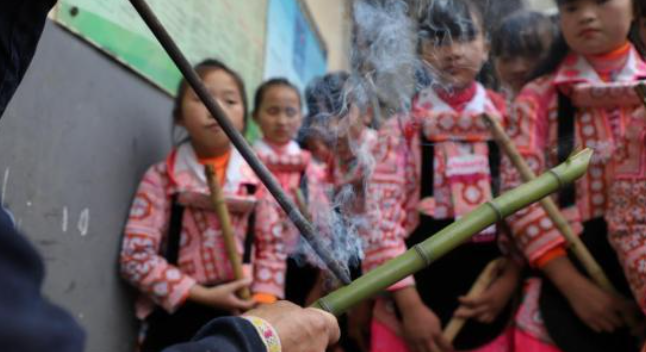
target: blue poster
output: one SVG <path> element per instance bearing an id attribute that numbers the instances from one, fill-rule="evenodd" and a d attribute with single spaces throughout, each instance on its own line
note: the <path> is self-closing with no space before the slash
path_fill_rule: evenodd
<path id="1" fill-rule="evenodd" d="M 265 65 L 264 79 L 283 77 L 288 79 L 303 90 L 312 78 L 325 74 L 327 70 L 327 60 L 324 45 L 320 40 L 313 26 L 304 13 L 298 0 L 269 0 L 267 26 Z"/>

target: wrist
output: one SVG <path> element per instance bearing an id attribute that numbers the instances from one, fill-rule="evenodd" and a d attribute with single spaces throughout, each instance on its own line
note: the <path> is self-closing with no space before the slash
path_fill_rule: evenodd
<path id="1" fill-rule="evenodd" d="M 205 287 L 199 284 L 195 284 L 190 288 L 188 296 L 188 300 L 189 300 L 196 303 L 200 303 L 200 304 L 204 301 Z"/>
<path id="2" fill-rule="evenodd" d="M 425 306 L 421 299 L 417 291 L 415 286 L 409 286 L 393 292 L 393 297 L 396 304 L 402 315 L 407 315 L 414 312 L 419 311 L 420 307 Z"/>

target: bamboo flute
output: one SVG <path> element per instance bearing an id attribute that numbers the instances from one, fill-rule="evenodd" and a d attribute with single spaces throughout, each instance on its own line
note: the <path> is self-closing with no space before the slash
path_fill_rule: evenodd
<path id="1" fill-rule="evenodd" d="M 554 223 L 565 239 L 569 247 L 580 261 L 591 278 L 602 288 L 613 293 L 619 293 L 605 274 L 600 266 L 578 236 L 574 234 L 572 229 L 568 222 L 564 217 L 552 198 L 546 197 L 540 201 L 540 203 L 549 217 Z M 516 148 L 512 140 L 508 137 L 500 123 L 489 115 L 483 114 L 489 126 L 494 138 L 520 174 L 523 181 L 529 182 L 537 177 L 522 157 Z"/>
<path id="2" fill-rule="evenodd" d="M 480 296 L 491 284 L 494 280 L 499 269 L 505 265 L 507 259 L 500 257 L 493 260 L 489 263 L 478 277 L 466 296 L 472 298 Z M 448 341 L 452 342 L 457 336 L 466 323 L 467 319 L 454 316 L 446 326 L 443 332 Z"/>
<path id="3" fill-rule="evenodd" d="M 376 295 L 390 286 L 422 269 L 463 243 L 476 234 L 509 215 L 549 195 L 584 175 L 587 170 L 592 154 L 592 150 L 586 149 L 576 154 L 571 156 L 563 163 L 530 182 L 513 189 L 492 200 L 481 205 L 465 216 L 424 241 L 418 244 L 403 254 L 389 261 L 359 278 L 350 284 L 337 290 L 318 300 L 313 306 L 329 312 L 336 316 L 340 316 L 353 306 Z"/>
<path id="4" fill-rule="evenodd" d="M 220 126 L 231 141 L 234 146 L 273 196 L 318 256 L 331 272 L 341 283 L 346 284 L 350 283 L 350 276 L 346 266 L 334 258 L 328 246 L 324 244 L 320 237 L 315 235 L 313 226 L 308 222 L 285 192 L 272 174 L 259 159 L 242 135 L 233 125 L 222 108 L 211 95 L 189 62 L 148 5 L 145 0 L 130 0 L 132 5 L 157 39 L 210 113 Z"/>
<path id="5" fill-rule="evenodd" d="M 234 232 L 231 223 L 228 209 L 223 191 L 212 166 L 206 164 L 205 171 L 207 181 L 210 191 L 210 198 L 220 224 L 224 241 L 226 251 L 232 267 L 235 280 L 241 280 L 244 276 L 241 260 L 237 247 Z M 247 300 L 251 298 L 250 292 L 248 287 L 244 287 L 237 293 L 240 298 Z"/>

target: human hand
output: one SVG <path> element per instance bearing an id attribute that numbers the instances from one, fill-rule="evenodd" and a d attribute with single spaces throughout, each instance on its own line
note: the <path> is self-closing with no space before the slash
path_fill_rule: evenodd
<path id="1" fill-rule="evenodd" d="M 613 294 L 602 289 L 585 277 L 572 281 L 571 286 L 565 293 L 566 297 L 577 316 L 589 327 L 596 332 L 611 332 L 625 325 L 623 317 L 630 315 L 631 306 L 629 302 Z"/>
<path id="2" fill-rule="evenodd" d="M 439 319 L 421 300 L 415 288 L 411 286 L 395 292 L 394 297 L 402 316 L 404 337 L 405 337 L 411 350 L 415 352 L 444 352 L 453 350 L 451 344 L 443 334 L 441 324 Z"/>
<path id="3" fill-rule="evenodd" d="M 566 298 L 575 313 L 588 327 L 596 332 L 611 332 L 624 325 L 624 316 L 630 316 L 625 312 L 631 309 L 625 301 L 600 288 L 577 270 L 572 263 L 567 257 L 561 257 L 552 260 L 542 268 L 546 275 Z"/>
<path id="4" fill-rule="evenodd" d="M 458 297 L 461 305 L 455 313 L 456 317 L 464 319 L 474 319 L 482 323 L 492 323 L 507 304 L 515 291 L 520 280 L 521 268 L 515 263 L 511 261 L 506 261 L 506 263 L 501 269 L 501 273 L 496 274 L 497 277 L 491 285 L 481 294 L 473 297 L 466 296 Z"/>
<path id="5" fill-rule="evenodd" d="M 279 336 L 283 352 L 324 352 L 328 346 L 338 341 L 340 337 L 340 330 L 336 318 L 332 315 L 319 309 L 311 308 L 302 308 L 288 301 L 280 301 L 271 305 L 265 305 L 247 312 L 244 316 L 254 316 L 265 320 L 275 329 Z"/>
<path id="6" fill-rule="evenodd" d="M 253 300 L 244 300 L 238 297 L 236 293 L 241 289 L 248 286 L 252 283 L 250 278 L 243 279 L 224 284 L 219 285 L 212 287 L 207 287 L 197 284 L 192 287 L 189 292 L 189 299 L 199 304 L 218 309 L 229 311 L 237 315 L 239 312 L 248 310 L 254 307 L 255 303 Z"/>
<path id="7" fill-rule="evenodd" d="M 374 301 L 368 300 L 358 305 L 349 311 L 348 316 L 348 321 L 347 334 L 354 341 L 361 352 L 368 352 L 370 349 L 370 339 L 372 312 L 374 305 Z"/>

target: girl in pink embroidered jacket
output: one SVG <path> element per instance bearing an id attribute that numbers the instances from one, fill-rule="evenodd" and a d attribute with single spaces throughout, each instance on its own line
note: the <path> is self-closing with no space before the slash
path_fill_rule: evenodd
<path id="1" fill-rule="evenodd" d="M 241 257 L 244 251 L 250 214 L 268 206 L 269 202 L 263 198 L 259 182 L 250 168 L 232 146 L 229 139 L 184 80 L 180 86 L 173 115 L 175 124 L 184 128 L 188 133 L 188 139 L 178 145 L 165 161 L 152 166 L 145 174 L 135 196 L 126 227 L 120 261 L 122 275 L 142 293 L 137 303 L 137 318 L 145 319 L 147 332 L 143 342 L 142 351 L 157 350 L 164 346 L 190 339 L 201 326 L 215 316 L 233 314 L 251 308 L 255 302 L 238 299 L 234 292 L 245 286 L 251 286 L 251 292 L 282 297 L 286 255 L 281 241 L 259 230 L 254 239 L 255 247 L 253 258 L 253 281 L 249 278 L 231 283 L 234 275 L 225 250 L 218 219 L 212 208 L 204 172 L 204 164 L 212 165 L 223 188 Z M 220 103 L 236 127 L 242 131 L 246 123 L 246 100 L 243 82 L 235 72 L 216 60 L 207 60 L 195 68 L 211 93 Z M 192 314 L 186 313 L 190 306 Z"/>
<path id="2" fill-rule="evenodd" d="M 564 214 L 614 282 L 628 297 L 629 291 L 614 252 L 608 245 L 607 228 L 603 218 L 607 211 L 608 199 L 614 195 L 608 192 L 615 167 L 611 160 L 630 125 L 629 120 L 641 104 L 633 90 L 635 81 L 646 78 L 646 65 L 632 43 L 639 43 L 635 20 L 640 1 L 624 0 L 559 0 L 561 36 L 555 41 L 549 56 L 539 69 L 535 80 L 526 86 L 517 98 L 507 130 L 519 150 L 537 174 L 564 159 L 577 146 L 594 148 L 595 152 L 589 172 L 574 186 L 563 191 L 556 197 Z M 566 351 L 630 350 L 632 341 L 618 330 L 623 324 L 620 314 L 633 314 L 628 301 L 609 294 L 599 288 L 577 270 L 565 251 L 563 238 L 539 205 L 533 205 L 508 219 L 515 242 L 524 253 L 531 266 L 541 271 L 550 280 L 535 280 L 519 311 L 517 322 L 524 337 L 543 346 L 547 350 L 561 349 Z M 503 182 L 505 189 L 521 182 L 518 174 L 505 159 L 503 165 Z"/>
<path id="3" fill-rule="evenodd" d="M 296 193 L 300 189 L 307 207 L 307 215 L 317 217 L 319 210 L 328 207 L 326 193 L 325 168 L 313 160 L 309 151 L 302 149 L 294 139 L 302 123 L 302 101 L 299 89 L 283 77 L 266 81 L 258 88 L 255 96 L 253 116 L 262 133 L 262 138 L 254 143 L 254 148 L 261 159 L 278 180 L 281 185 L 292 197 L 293 202 L 297 202 Z M 299 245 L 300 237 L 297 229 L 276 202 L 271 202 L 270 206 L 264 208 L 258 212 L 258 230 L 264 232 L 262 236 L 280 238 L 286 246 L 285 250 L 290 256 L 287 279 L 287 299 L 303 305 L 316 276 L 316 270 L 301 258 L 315 259 Z"/>
<path id="4" fill-rule="evenodd" d="M 409 247 L 430 236 L 492 197 L 496 191 L 497 172 L 500 156 L 482 115 L 486 113 L 505 124 L 505 100 L 474 80 L 488 58 L 488 47 L 481 14 L 470 1 L 434 1 L 424 10 L 420 20 L 419 54 L 437 79 L 414 98 L 410 115 L 391 118 L 380 131 L 375 169 L 367 193 L 373 230 L 366 240 L 364 270 L 368 271 L 403 252 Z M 460 305 L 459 296 L 465 295 L 479 274 L 489 262 L 501 255 L 496 242 L 498 228 L 494 226 L 475 236 L 471 242 L 461 246 L 413 277 L 406 278 L 389 289 L 391 296 L 377 299 L 372 326 L 372 345 L 374 351 L 445 351 L 451 348 L 441 333 L 441 327 L 446 325 Z M 513 291 L 514 284 L 499 297 L 503 302 L 501 309 L 490 316 L 470 320 L 454 342 L 456 349 L 486 351 L 495 350 L 508 351 L 507 334 L 502 334 L 509 317 L 509 309 L 502 311 Z M 515 282 L 518 278 L 518 271 L 506 271 Z"/>

